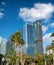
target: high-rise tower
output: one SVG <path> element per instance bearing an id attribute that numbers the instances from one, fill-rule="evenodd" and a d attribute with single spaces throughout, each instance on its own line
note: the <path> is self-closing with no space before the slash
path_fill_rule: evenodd
<path id="1" fill-rule="evenodd" d="M 33 36 L 34 48 L 34 53 L 43 53 L 43 49 L 42 38 L 42 27 L 41 22 L 42 21 L 38 20 L 34 22 L 33 25 Z"/>
<path id="2" fill-rule="evenodd" d="M 0 54 L 1 54 L 5 55 L 6 53 L 6 44 L 7 40 L 2 38 L 1 36 L 0 39 Z"/>
<path id="3" fill-rule="evenodd" d="M 34 56 L 35 53 L 39 53 L 37 54 L 41 53 L 42 54 L 43 53 L 43 49 L 42 38 L 42 28 L 41 21 L 38 20 L 33 23 L 34 24 L 25 23 L 23 30 L 23 37 L 25 44 L 24 43 L 23 48 L 25 52 L 25 53 L 31 56 Z"/>
<path id="4" fill-rule="evenodd" d="M 33 56 L 34 55 L 34 51 L 33 42 L 33 26 L 27 23 L 24 25 L 23 34 L 23 38 L 25 42 L 26 49 L 26 53 L 29 55 Z"/>

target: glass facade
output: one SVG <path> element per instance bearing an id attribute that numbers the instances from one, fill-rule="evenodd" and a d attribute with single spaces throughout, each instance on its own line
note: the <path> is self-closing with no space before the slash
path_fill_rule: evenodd
<path id="1" fill-rule="evenodd" d="M 11 43 L 8 39 L 6 47 L 7 55 L 9 55 L 12 50 L 13 48 L 14 50 L 14 43 Z"/>
<path id="2" fill-rule="evenodd" d="M 23 37 L 25 44 L 23 45 L 25 53 L 29 54 L 30 56 L 34 56 L 35 53 L 43 53 L 43 49 L 42 38 L 42 28 L 41 21 L 35 21 L 32 25 L 27 23 L 24 25 L 23 32 Z"/>
<path id="3" fill-rule="evenodd" d="M 28 46 L 27 49 L 27 54 L 28 54 L 33 57 L 34 55 L 34 47 L 32 46 Z"/>
<path id="4" fill-rule="evenodd" d="M 27 23 L 24 25 L 23 32 L 23 38 L 25 42 L 26 49 L 25 49 L 27 54 L 30 54 L 28 55 L 33 56 L 34 54 L 34 48 L 32 47 L 33 45 L 33 34 L 32 36 L 33 32 L 33 26 Z"/>
<path id="5" fill-rule="evenodd" d="M 33 33 L 34 45 L 34 53 L 43 53 L 43 49 L 42 38 L 42 30 L 41 21 L 37 20 L 37 21 L 33 23 Z"/>
<path id="6" fill-rule="evenodd" d="M 6 40 L 5 39 L 1 39 L 0 44 L 0 53 L 4 55 L 6 54 Z"/>

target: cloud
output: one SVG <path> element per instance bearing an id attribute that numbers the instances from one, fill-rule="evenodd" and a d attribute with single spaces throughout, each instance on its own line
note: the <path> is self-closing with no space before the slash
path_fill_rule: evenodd
<path id="1" fill-rule="evenodd" d="M 46 26 L 47 25 L 42 25 L 42 29 L 44 35 L 49 28 L 54 28 L 54 22 L 51 23 Z"/>
<path id="2" fill-rule="evenodd" d="M 33 22 L 38 19 L 49 19 L 52 15 L 52 14 L 54 11 L 54 5 L 53 5 L 50 3 L 47 4 L 43 3 L 36 3 L 35 2 L 34 7 L 30 8 L 24 7 L 25 8 L 20 8 L 19 14 L 20 18 L 27 22 Z"/>
<path id="3" fill-rule="evenodd" d="M 0 12 L 0 20 L 4 15 L 4 13 Z"/>
<path id="4" fill-rule="evenodd" d="M 0 8 L 0 19 L 3 18 L 4 14 L 3 11 L 4 13 L 4 8 Z M 2 5 L 6 5 L 6 4 L 3 0 L 1 3 Z"/>
<path id="5" fill-rule="evenodd" d="M 4 9 L 2 8 L 0 8 L 0 11 L 4 11 Z"/>
<path id="6" fill-rule="evenodd" d="M 1 3 L 2 5 L 6 5 L 6 4 L 3 0 Z"/>
<path id="7" fill-rule="evenodd" d="M 54 22 L 49 25 L 51 28 L 54 28 Z"/>
<path id="8" fill-rule="evenodd" d="M 50 45 L 52 42 L 53 39 L 54 41 L 54 37 L 50 37 L 52 33 L 48 33 L 44 35 L 43 38 L 43 43 L 44 53 L 46 53 L 46 46 Z"/>
<path id="9" fill-rule="evenodd" d="M 42 25 L 42 30 L 44 35 L 48 29 L 48 27 L 44 25 Z"/>
<path id="10" fill-rule="evenodd" d="M 43 37 L 43 44 L 46 46 L 50 44 L 51 44 L 52 40 L 54 40 L 54 37 L 50 37 L 51 35 L 51 33 L 47 33 L 49 34 L 45 34 Z"/>

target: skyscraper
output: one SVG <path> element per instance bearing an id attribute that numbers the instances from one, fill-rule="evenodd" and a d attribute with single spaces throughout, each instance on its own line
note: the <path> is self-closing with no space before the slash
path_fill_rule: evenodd
<path id="1" fill-rule="evenodd" d="M 0 54 L 1 54 L 5 55 L 6 53 L 6 44 L 7 40 L 2 38 L 1 36 L 0 39 Z"/>
<path id="2" fill-rule="evenodd" d="M 34 51 L 33 42 L 33 26 L 27 23 L 24 25 L 23 32 L 23 38 L 25 42 L 25 45 L 26 49 L 25 47 L 26 52 L 24 53 L 28 53 L 26 54 L 33 56 L 34 55 Z"/>
<path id="3" fill-rule="evenodd" d="M 34 53 L 43 53 L 43 49 L 42 38 L 42 27 L 41 22 L 42 21 L 38 20 L 34 22 L 33 25 L 33 36 L 34 48 Z"/>
<path id="4" fill-rule="evenodd" d="M 6 51 L 7 55 L 11 55 L 9 54 L 13 51 L 11 50 L 14 50 L 14 43 L 9 41 L 9 39 L 6 44 Z"/>
<path id="5" fill-rule="evenodd" d="M 38 20 L 33 23 L 34 24 L 25 23 L 23 30 L 23 37 L 25 44 L 24 45 L 24 49 L 25 53 L 26 53 L 31 56 L 34 56 L 35 53 L 43 53 L 43 49 L 42 38 L 42 28 L 41 21 Z"/>

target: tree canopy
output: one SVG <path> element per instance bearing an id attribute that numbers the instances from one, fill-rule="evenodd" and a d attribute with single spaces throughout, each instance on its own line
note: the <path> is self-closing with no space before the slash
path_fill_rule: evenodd
<path id="1" fill-rule="evenodd" d="M 10 38 L 11 42 L 15 42 L 14 43 L 16 46 L 20 44 L 23 45 L 24 43 L 23 38 L 22 40 L 22 36 L 20 32 L 15 32 Z"/>
<path id="2" fill-rule="evenodd" d="M 54 31 L 51 35 L 51 37 L 54 37 Z"/>

